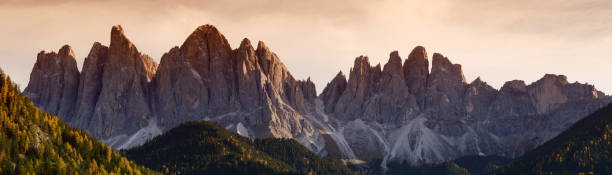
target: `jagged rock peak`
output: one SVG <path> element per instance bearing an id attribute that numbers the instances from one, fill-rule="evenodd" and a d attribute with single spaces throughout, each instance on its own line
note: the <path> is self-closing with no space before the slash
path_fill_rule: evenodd
<path id="1" fill-rule="evenodd" d="M 402 62 L 401 58 L 399 55 L 398 51 L 394 51 L 390 53 L 390 57 L 388 61 L 385 65 L 383 71 L 384 72 L 391 75 L 397 75 L 401 77 L 403 77 Z"/>
<path id="2" fill-rule="evenodd" d="M 339 71 L 333 79 L 329 82 L 324 90 L 329 88 L 332 84 L 334 86 L 339 86 L 340 90 L 338 91 L 343 92 L 346 85 L 347 81 L 347 79 L 346 77 L 342 71 Z"/>
<path id="3" fill-rule="evenodd" d="M 74 53 L 71 46 L 67 45 L 64 45 L 58 52 L 59 55 L 68 56 L 70 56 L 74 58 Z"/>
<path id="4" fill-rule="evenodd" d="M 210 24 L 204 24 L 206 25 L 202 25 L 197 28 L 196 27 L 196 31 L 202 31 L 216 33 L 220 33 L 216 27 Z"/>
<path id="5" fill-rule="evenodd" d="M 107 47 L 105 46 L 99 42 L 94 42 L 92 46 L 92 50 L 94 48 Z"/>
<path id="6" fill-rule="evenodd" d="M 549 74 L 545 74 L 544 77 L 543 77 L 534 83 L 543 82 L 556 82 L 561 84 L 562 85 L 568 84 L 568 81 L 566 76 L 564 75 Z"/>
<path id="7" fill-rule="evenodd" d="M 114 36 L 120 35 L 124 35 L 124 31 L 121 25 L 114 25 L 116 26 L 112 26 L 111 33 L 111 35 L 116 35 Z"/>
<path id="8" fill-rule="evenodd" d="M 241 48 L 253 48 L 251 43 L 249 39 L 248 38 L 244 38 L 241 42 L 240 46 L 238 47 Z"/>
<path id="9" fill-rule="evenodd" d="M 50 60 L 55 60 L 56 65 L 57 64 L 61 64 L 63 66 L 76 66 L 76 59 L 73 51 L 71 46 L 67 45 L 65 45 L 61 47 L 57 53 L 53 51 L 49 52 L 42 50 L 37 56 L 37 63 L 41 62 L 41 64 L 47 64 L 43 62 L 45 62 Z"/>
<path id="10" fill-rule="evenodd" d="M 402 67 L 401 58 L 398 53 L 399 52 L 395 51 L 390 53 L 390 57 L 388 62 L 385 65 L 383 69 L 383 73 L 387 75 L 390 79 L 394 77 L 398 78 L 405 87 L 404 73 Z"/>
<path id="11" fill-rule="evenodd" d="M 462 66 L 459 64 L 454 64 L 446 57 L 439 53 L 435 53 L 433 54 L 432 67 L 431 74 L 436 74 L 440 73 L 444 74 L 449 73 L 455 76 L 460 76 L 460 81 L 464 82 L 465 84 L 465 78 L 462 71 Z"/>
<path id="12" fill-rule="evenodd" d="M 336 80 L 334 79 L 339 79 L 340 78 L 345 80 L 343 81 L 346 81 L 346 77 L 344 73 L 341 71 L 339 71 L 336 75 L 332 81 Z"/>
<path id="13" fill-rule="evenodd" d="M 189 48 L 193 48 L 198 47 L 201 45 L 207 45 L 206 48 L 221 48 L 225 50 L 229 50 L 231 48 L 226 38 L 221 34 L 217 28 L 210 24 L 206 24 L 198 27 L 189 35 L 183 44 L 182 48 L 183 47 L 189 46 Z"/>
<path id="14" fill-rule="evenodd" d="M 208 24 L 204 25 L 202 25 L 196 28 L 188 38 L 188 39 L 192 37 L 200 37 L 212 35 L 223 36 L 215 26 Z"/>
<path id="15" fill-rule="evenodd" d="M 347 85 L 347 81 L 346 77 L 342 71 L 339 71 L 333 79 L 328 83 L 327 84 L 325 88 L 320 95 L 324 104 L 324 110 L 327 112 L 333 112 L 335 108 L 335 105 L 338 101 L 342 94 L 345 90 Z"/>
<path id="16" fill-rule="evenodd" d="M 487 84 L 486 82 L 482 81 L 480 76 L 477 77 L 477 78 L 470 83 L 470 85 L 476 85 L 483 84 Z"/>
<path id="17" fill-rule="evenodd" d="M 511 80 L 513 81 L 508 81 L 504 83 L 504 84 L 500 90 L 501 91 L 511 91 L 526 92 L 526 85 L 524 81 L 522 80 Z"/>
<path id="18" fill-rule="evenodd" d="M 357 57 L 354 62 L 354 67 L 353 65 L 352 71 L 356 71 L 363 72 L 371 67 L 369 60 L 370 59 L 366 56 L 360 55 L 362 56 Z"/>
<path id="19" fill-rule="evenodd" d="M 408 60 L 428 60 L 427 55 L 426 49 L 422 46 L 416 46 L 411 52 L 409 55 Z"/>
<path id="20" fill-rule="evenodd" d="M 413 94 L 423 94 L 425 91 L 427 80 L 428 75 L 429 77 L 429 63 L 427 55 L 425 48 L 421 46 L 418 46 L 413 49 L 404 63 L 403 68 L 405 80 L 410 92 Z M 417 102 L 419 103 L 420 107 L 424 107 L 424 96 L 417 96 Z"/>
<path id="21" fill-rule="evenodd" d="M 429 73 L 429 63 L 427 55 L 425 48 L 421 46 L 416 46 L 411 52 L 408 57 L 405 61 L 403 66 L 404 74 L 407 80 L 407 82 L 411 87 L 411 84 L 416 84 L 413 86 L 420 86 L 421 81 L 424 81 Z"/>
<path id="22" fill-rule="evenodd" d="M 257 49 L 255 49 L 259 52 L 261 51 L 266 52 L 270 52 L 268 47 L 267 47 L 263 41 L 258 41 Z"/>
<path id="23" fill-rule="evenodd" d="M 439 53 L 434 53 L 433 56 L 432 64 L 432 68 L 435 68 L 437 66 L 448 66 L 453 65 L 451 61 L 446 57 Z"/>
<path id="24" fill-rule="evenodd" d="M 472 90 L 483 91 L 483 90 L 489 92 L 489 95 L 498 91 L 498 90 L 492 87 L 486 82 L 481 80 L 481 77 L 479 76 L 468 85 L 468 88 L 472 88 Z M 476 93 L 469 94 L 470 92 L 467 93 L 470 95 L 477 95 L 481 94 L 478 92 L 474 92 Z"/>
<path id="25" fill-rule="evenodd" d="M 70 46 L 65 45 L 57 52 L 59 53 L 42 51 L 38 53 L 36 62 L 30 75 L 30 80 L 24 92 L 37 106 L 52 114 L 60 116 L 64 119 L 71 117 L 73 114 L 72 109 L 76 100 L 76 93 L 78 87 L 79 75 L 74 54 Z"/>
<path id="26" fill-rule="evenodd" d="M 387 64 L 391 63 L 395 65 L 400 65 L 400 67 L 402 63 L 401 62 L 402 60 L 400 56 L 399 55 L 398 51 L 394 51 L 390 53 L 390 57 L 388 62 Z"/>
<path id="27" fill-rule="evenodd" d="M 298 80 L 298 83 L 300 83 L 301 88 L 304 95 L 305 99 L 311 102 L 315 99 L 317 95 L 315 86 L 313 82 L 311 80 L 309 76 L 306 80 Z"/>
<path id="28" fill-rule="evenodd" d="M 130 40 L 125 36 L 123 28 L 119 25 L 116 25 L 112 27 L 111 32 L 111 47 L 113 47 L 113 45 L 119 44 L 123 46 L 126 44 L 129 46 L 133 45 L 132 44 Z"/>

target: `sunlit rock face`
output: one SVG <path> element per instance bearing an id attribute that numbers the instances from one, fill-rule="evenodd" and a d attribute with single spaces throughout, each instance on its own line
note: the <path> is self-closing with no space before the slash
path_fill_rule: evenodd
<path id="1" fill-rule="evenodd" d="M 340 72 L 330 81 L 320 95 L 316 94 L 315 85 L 309 80 L 296 80 L 274 52 L 261 41 L 255 46 L 247 39 L 242 40 L 238 48 L 232 48 L 224 36 L 213 25 L 203 25 L 194 30 L 181 46 L 174 47 L 164 54 L 159 65 L 148 56 L 139 52 L 126 36 L 120 25 L 111 28 L 111 41 L 108 47 L 96 42 L 85 59 L 82 71 L 78 71 L 74 55 L 69 46 L 65 46 L 57 53 L 41 52 L 31 74 L 31 80 L 24 92 L 38 106 L 58 116 L 75 127 L 83 129 L 116 149 L 124 149 L 136 146 L 186 121 L 203 120 L 214 121 L 239 134 L 252 138 L 272 137 L 293 138 L 318 154 L 347 159 L 395 161 L 404 161 L 414 164 L 436 163 L 468 155 L 496 155 L 515 157 L 552 138 L 578 120 L 610 102 L 610 98 L 590 85 L 568 82 L 565 76 L 548 74 L 531 85 L 519 80 L 508 81 L 498 91 L 479 78 L 468 83 L 463 74 L 462 67 L 439 53 L 434 53 L 430 61 L 425 47 L 417 46 L 404 59 L 398 51 L 391 52 L 385 65 L 372 64 L 367 56 L 358 56 L 347 75 Z"/>

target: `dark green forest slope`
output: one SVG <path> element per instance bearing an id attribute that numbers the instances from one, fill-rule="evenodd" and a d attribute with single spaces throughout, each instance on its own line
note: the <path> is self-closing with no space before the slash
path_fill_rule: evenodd
<path id="1" fill-rule="evenodd" d="M 612 105 L 608 105 L 576 123 L 558 136 L 539 147 L 527 153 L 516 161 L 503 168 L 497 170 L 494 174 L 500 175 L 505 174 L 612 174 Z"/>
<path id="2" fill-rule="evenodd" d="M 204 121 L 198 122 L 187 122 L 155 138 L 141 146 L 125 151 L 126 157 L 152 169 L 168 174 L 277 174 L 354 174 L 347 167 L 337 160 L 319 157 L 295 141 L 287 139 L 274 139 L 252 140 L 229 131 L 217 124 Z"/>
<path id="3" fill-rule="evenodd" d="M 0 174 L 157 174 L 124 158 L 116 151 L 91 137 L 83 131 L 73 128 L 64 123 L 58 118 L 35 107 L 32 103 L 7 76 L 0 69 Z"/>
<path id="4" fill-rule="evenodd" d="M 429 175 L 433 174 L 438 175 L 485 175 L 489 174 L 496 169 L 509 163 L 512 159 L 498 156 L 466 156 L 451 161 L 447 161 L 442 163 L 416 166 L 414 166 L 406 162 L 401 163 L 397 162 L 392 162 L 387 165 L 386 172 L 380 166 L 381 161 L 379 160 L 368 163 L 367 168 L 356 166 L 351 166 L 358 174 L 369 175 L 383 175 L 383 171 L 385 175 L 402 175 L 406 174 L 415 175 Z"/>

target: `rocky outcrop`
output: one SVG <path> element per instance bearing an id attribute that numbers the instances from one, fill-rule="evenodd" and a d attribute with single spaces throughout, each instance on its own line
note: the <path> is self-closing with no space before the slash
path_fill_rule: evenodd
<path id="1" fill-rule="evenodd" d="M 139 127 L 144 127 L 148 124 L 148 120 L 153 117 L 148 100 L 149 84 L 158 66 L 149 56 L 141 54 L 133 44 L 126 37 L 121 26 L 113 26 L 111 33 L 111 40 L 102 76 L 101 90 L 94 111 L 93 116 L 90 116 L 89 124 L 85 124 L 84 128 L 89 128 L 94 136 L 104 138 L 123 133 L 135 132 Z M 104 122 L 104 126 L 99 124 Z"/>
<path id="2" fill-rule="evenodd" d="M 381 73 L 381 69 L 380 64 L 374 67 L 370 65 L 369 58 L 365 56 L 361 56 L 355 59 L 354 66 L 350 71 L 349 78 L 345 90 L 340 97 L 335 107 L 334 114 L 339 118 L 349 120 L 353 120 L 364 114 L 364 104 L 367 100 L 366 98 L 374 95 L 374 90 Z"/>
<path id="3" fill-rule="evenodd" d="M 438 53 L 434 53 L 433 57 L 431 74 L 428 76 L 426 94 L 425 105 L 426 107 L 436 109 L 431 111 L 433 117 L 443 119 L 455 119 L 465 117 L 466 113 L 464 106 L 462 105 L 463 99 L 463 95 L 467 86 L 461 67 L 461 65 L 451 63 L 449 59 Z"/>
<path id="4" fill-rule="evenodd" d="M 38 107 L 65 120 L 73 117 L 75 104 L 77 97 L 77 92 L 79 81 L 79 75 L 74 54 L 71 47 L 66 45 L 60 49 L 58 53 L 53 52 L 49 53 L 44 51 L 38 53 L 37 59 L 30 75 L 30 81 L 24 92 Z"/>
<path id="5" fill-rule="evenodd" d="M 416 95 L 418 104 L 420 109 L 423 109 L 425 104 L 425 96 L 417 94 L 425 94 L 425 90 L 427 81 L 427 78 L 429 74 L 429 63 L 427 55 L 425 48 L 421 46 L 416 46 L 412 51 L 404 63 L 403 67 L 404 75 L 408 87 L 411 93 Z"/>
<path id="6" fill-rule="evenodd" d="M 543 78 L 537 81 L 528 87 L 527 86 L 527 91 L 530 97 L 531 96 L 537 112 L 538 114 L 542 114 L 547 112 L 551 110 L 564 103 L 568 102 L 568 98 L 565 94 L 563 88 L 568 84 L 566 76 L 561 75 L 559 76 L 550 74 L 546 74 Z"/>
<path id="7" fill-rule="evenodd" d="M 78 95 L 76 103 L 77 104 L 75 109 L 76 115 L 75 119 L 65 120 L 70 121 L 73 126 L 78 126 L 85 129 L 89 121 L 90 117 L 94 115 L 94 110 L 96 107 L 102 87 L 104 67 L 108 62 L 108 47 L 101 44 L 102 43 L 95 42 L 92 47 L 88 55 L 85 59 L 83 65 L 82 72 L 80 75 L 80 79 L 78 89 Z"/>
<path id="8" fill-rule="evenodd" d="M 325 88 L 320 95 L 321 98 L 324 103 L 324 108 L 325 112 L 330 113 L 334 111 L 335 107 L 335 105 L 341 96 L 345 89 L 347 85 L 347 81 L 345 75 L 344 75 L 341 70 L 326 86 Z"/>
<path id="9" fill-rule="evenodd" d="M 466 116 L 468 120 L 481 120 L 486 119 L 489 113 L 489 107 L 492 102 L 495 98 L 498 93 L 498 91 L 483 81 L 482 81 L 480 77 L 471 82 L 467 87 L 464 95 L 464 99 Z"/>
<path id="10" fill-rule="evenodd" d="M 402 60 L 397 51 L 393 51 L 390 55 L 389 61 L 385 65 L 377 83 L 372 91 L 374 91 L 374 97 L 366 101 L 365 108 L 365 115 L 364 120 L 376 121 L 380 123 L 394 123 L 400 121 L 405 121 L 407 117 L 411 117 L 414 111 L 410 111 L 410 109 L 418 109 L 418 105 L 415 97 L 410 93 L 405 81 L 404 74 L 402 67 Z M 386 94 L 394 94 L 388 97 Z"/>

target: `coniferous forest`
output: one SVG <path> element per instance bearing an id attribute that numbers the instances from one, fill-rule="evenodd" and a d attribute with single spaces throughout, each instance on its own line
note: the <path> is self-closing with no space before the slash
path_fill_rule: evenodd
<path id="1" fill-rule="evenodd" d="M 322 158 L 309 151 L 304 147 L 292 139 L 272 139 L 252 140 L 229 131 L 217 124 L 205 121 L 199 122 L 187 122 L 150 141 L 143 145 L 126 151 L 126 156 L 138 163 L 167 174 L 270 174 L 352 174 L 354 173 L 339 161 L 328 158 Z"/>
<path id="2" fill-rule="evenodd" d="M 7 75 L 0 71 L 0 174 L 104 174 L 158 174 L 155 172 L 131 162 L 114 150 L 90 136 L 83 131 L 69 126 L 56 117 L 35 107 L 29 99 L 20 92 L 19 88 Z"/>

